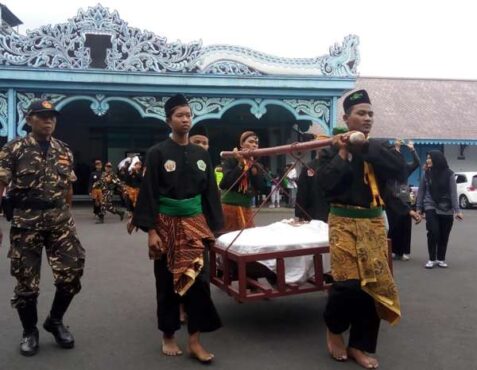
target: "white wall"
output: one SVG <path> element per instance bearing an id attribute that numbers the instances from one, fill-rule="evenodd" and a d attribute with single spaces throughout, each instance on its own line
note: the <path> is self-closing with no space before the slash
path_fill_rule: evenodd
<path id="1" fill-rule="evenodd" d="M 444 145 L 444 154 L 448 162 L 449 166 L 454 172 L 461 171 L 477 171 L 477 145 L 469 145 L 465 148 L 464 153 L 465 159 L 457 159 L 460 155 L 460 145 Z"/>

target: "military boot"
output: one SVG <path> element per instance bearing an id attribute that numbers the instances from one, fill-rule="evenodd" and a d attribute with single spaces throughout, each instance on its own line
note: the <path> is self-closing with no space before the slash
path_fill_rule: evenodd
<path id="1" fill-rule="evenodd" d="M 74 348 L 74 338 L 70 331 L 63 324 L 62 320 L 54 319 L 49 315 L 43 325 L 44 329 L 54 335 L 55 340 L 60 347 L 67 349 Z"/>
<path id="2" fill-rule="evenodd" d="M 35 327 L 33 331 L 29 332 L 24 331 L 23 334 L 22 340 L 20 344 L 20 353 L 24 356 L 28 356 L 26 357 L 32 356 L 36 354 L 39 348 L 39 333 L 37 328 Z"/>
<path id="3" fill-rule="evenodd" d="M 39 335 L 38 330 L 36 326 L 37 322 L 37 310 L 36 301 L 27 302 L 27 303 L 21 307 L 17 307 L 17 311 L 21 320 L 23 328 L 23 333 L 22 340 L 20 344 L 20 353 L 25 356 L 32 356 L 36 354 L 39 348 Z"/>
<path id="4" fill-rule="evenodd" d="M 66 311 L 74 296 L 59 290 L 57 290 L 54 299 L 50 313 L 43 325 L 44 329 L 54 335 L 55 340 L 60 347 L 68 349 L 74 347 L 74 338 L 71 332 L 64 325 L 62 321 L 64 314 Z"/>

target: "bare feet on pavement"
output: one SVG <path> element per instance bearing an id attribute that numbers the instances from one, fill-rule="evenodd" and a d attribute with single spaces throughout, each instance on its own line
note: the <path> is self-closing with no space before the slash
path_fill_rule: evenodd
<path id="1" fill-rule="evenodd" d="M 349 357 L 354 359 L 358 364 L 367 369 L 375 369 L 379 367 L 379 363 L 377 359 L 368 355 L 367 353 L 362 351 L 355 348 L 349 347 L 348 349 L 348 353 Z"/>
<path id="2" fill-rule="evenodd" d="M 193 334 L 189 337 L 188 350 L 191 356 L 199 361 L 203 363 L 207 363 L 211 362 L 214 357 L 214 354 L 210 353 L 211 352 L 206 351 L 199 341 L 199 333 L 194 333 L 196 334 Z"/>
<path id="3" fill-rule="evenodd" d="M 343 338 L 341 334 L 332 334 L 327 328 L 327 342 L 328 350 L 333 359 L 340 361 L 346 361 L 348 356 L 347 355 L 346 347 L 344 343 Z"/>
<path id="4" fill-rule="evenodd" d="M 182 355 L 182 351 L 177 344 L 174 337 L 163 337 L 162 344 L 162 351 L 164 355 L 171 356 L 175 356 Z"/>

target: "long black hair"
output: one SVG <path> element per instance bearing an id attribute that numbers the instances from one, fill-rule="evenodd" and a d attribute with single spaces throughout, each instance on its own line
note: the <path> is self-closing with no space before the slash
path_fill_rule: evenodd
<path id="1" fill-rule="evenodd" d="M 430 192 L 431 196 L 436 203 L 445 196 L 450 194 L 450 189 L 449 185 L 450 177 L 454 175 L 453 171 L 450 170 L 446 159 L 441 151 L 437 150 L 432 150 L 427 153 L 431 158 L 432 162 L 432 166 L 426 172 L 426 176 L 428 180 L 429 184 Z"/>

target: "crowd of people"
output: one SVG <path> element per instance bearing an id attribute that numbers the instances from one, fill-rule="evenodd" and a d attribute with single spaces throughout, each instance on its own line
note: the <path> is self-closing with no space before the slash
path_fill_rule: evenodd
<path id="1" fill-rule="evenodd" d="M 200 334 L 217 330 L 223 324 L 211 298 L 208 271 L 208 249 L 219 234 L 254 226 L 252 207 L 260 202 L 260 194 L 270 193 L 270 207 L 281 207 L 280 194 L 286 194 L 288 207 L 294 207 L 296 217 L 305 220 L 320 220 L 328 223 L 332 282 L 325 311 L 327 349 L 334 360 L 343 361 L 351 358 L 364 368 L 378 368 L 379 362 L 372 354 L 376 351 L 380 320 L 396 325 L 400 319 L 401 311 L 398 290 L 388 263 L 387 237 L 391 238 L 395 260 L 409 260 L 412 223 L 426 219 L 429 256 L 425 268 L 447 267 L 446 250 L 454 218 L 463 219 L 457 201 L 454 175 L 440 151 L 429 151 L 415 204 L 410 195 L 407 178 L 420 164 L 412 142 L 382 140 L 369 137 L 375 118 L 370 98 L 364 89 L 349 94 L 344 101 L 344 121 L 348 129 L 333 134 L 331 147 L 320 150 L 315 159 L 305 165 L 299 175 L 293 165 L 289 165 L 279 174 L 273 175 L 251 156 L 243 154 L 259 148 L 259 136 L 253 131 L 242 132 L 232 156 L 214 168 L 208 153 L 209 141 L 205 130 L 192 129 L 192 111 L 186 98 L 179 93 L 165 102 L 166 121 L 172 132 L 170 137 L 150 148 L 144 162 L 137 156 L 121 161 L 115 174 L 112 162 L 95 161 L 89 182 L 89 192 L 97 222 L 103 224 L 107 211 L 123 220 L 126 212 L 113 204 L 113 194 L 118 194 L 130 216 L 126 231 L 130 233 L 139 229 L 147 233 L 150 258 L 154 261 L 158 327 L 162 334 L 162 352 L 170 357 L 183 354 L 175 334 L 186 320 L 188 352 L 202 363 L 210 363 L 215 356 L 201 344 Z M 62 348 L 74 348 L 74 336 L 63 323 L 63 317 L 74 297 L 80 290 L 85 258 L 85 252 L 78 238 L 71 212 L 72 184 L 75 180 L 72 153 L 68 146 L 52 136 L 59 113 L 50 101 L 32 102 L 26 115 L 31 134 L 7 143 L 0 152 L 0 191 L 7 189 L 10 207 L 11 271 L 17 281 L 11 305 L 17 310 L 24 330 L 20 350 L 25 357 L 35 355 L 39 347 L 37 304 L 42 248 L 45 248 L 57 289 L 50 313 L 43 325 Z M 413 161 L 407 164 L 401 151 L 404 145 L 411 153 Z M 346 345 L 343 334 L 349 330 L 349 340 Z"/>

